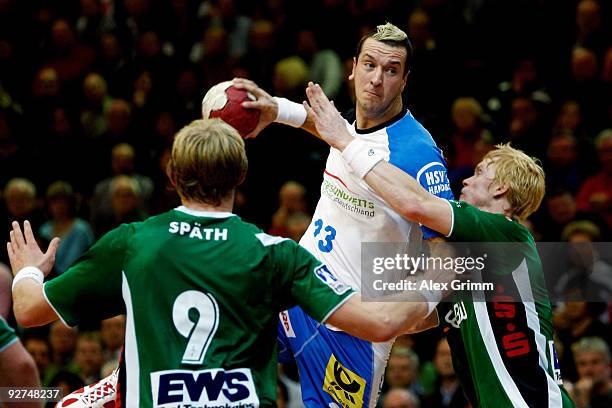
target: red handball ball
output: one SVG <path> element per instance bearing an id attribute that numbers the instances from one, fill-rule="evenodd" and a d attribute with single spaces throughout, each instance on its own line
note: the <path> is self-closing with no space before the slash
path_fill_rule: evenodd
<path id="1" fill-rule="evenodd" d="M 202 102 L 202 118 L 219 118 L 236 129 L 243 138 L 253 131 L 259 122 L 260 112 L 258 109 L 246 109 L 241 106 L 242 102 L 256 100 L 255 96 L 244 90 L 235 88 L 230 80 L 213 86 L 205 95 Z"/>

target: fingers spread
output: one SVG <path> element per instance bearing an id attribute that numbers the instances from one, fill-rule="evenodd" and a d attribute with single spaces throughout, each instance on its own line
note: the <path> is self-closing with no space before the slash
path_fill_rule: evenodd
<path id="1" fill-rule="evenodd" d="M 15 244 L 19 247 L 23 246 L 25 245 L 25 241 L 19 224 L 17 221 L 13 221 L 12 224 L 13 229 L 11 233 L 11 242 L 12 242 L 14 246 Z"/>

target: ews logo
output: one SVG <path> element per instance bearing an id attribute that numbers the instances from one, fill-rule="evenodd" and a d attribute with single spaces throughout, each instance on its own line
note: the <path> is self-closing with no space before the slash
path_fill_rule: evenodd
<path id="1" fill-rule="evenodd" d="M 366 386 L 366 381 L 360 376 L 343 366 L 332 354 L 327 365 L 324 379 L 323 390 L 332 396 L 332 398 L 345 408 L 358 408 L 364 405 L 363 399 Z"/>
<path id="2" fill-rule="evenodd" d="M 220 368 L 197 371 L 181 370 L 170 370 L 151 373 L 151 380 L 153 403 L 153 407 L 164 408 L 182 406 L 188 404 L 197 404 L 202 407 L 217 406 L 221 404 L 227 407 L 258 407 L 259 403 L 250 369 L 237 369 L 226 371 Z"/>

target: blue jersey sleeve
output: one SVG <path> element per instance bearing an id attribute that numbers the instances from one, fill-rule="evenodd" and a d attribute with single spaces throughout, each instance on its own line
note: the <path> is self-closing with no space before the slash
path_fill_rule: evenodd
<path id="1" fill-rule="evenodd" d="M 442 152 L 437 146 L 429 132 L 408 112 L 404 118 L 387 128 L 390 154 L 389 162 L 401 169 L 413 177 L 430 193 L 445 199 L 454 199 L 447 174 L 446 164 Z M 442 235 L 426 227 L 422 226 L 424 240 Z"/>

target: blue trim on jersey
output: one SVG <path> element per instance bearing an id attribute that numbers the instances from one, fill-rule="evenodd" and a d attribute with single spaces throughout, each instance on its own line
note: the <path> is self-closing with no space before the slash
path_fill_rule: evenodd
<path id="1" fill-rule="evenodd" d="M 442 152 L 436 145 L 431 135 L 408 111 L 404 117 L 387 128 L 388 141 L 390 153 L 389 163 L 393 164 L 415 178 L 428 192 L 445 199 L 454 199 L 447 174 L 446 164 Z M 421 227 L 424 239 L 441 236 L 442 235 L 426 227 Z"/>
<path id="2" fill-rule="evenodd" d="M 324 388 L 326 371 L 329 378 L 334 378 L 334 369 L 341 381 L 351 381 L 354 388 L 357 383 L 354 378 L 347 378 L 345 369 L 349 370 L 365 381 L 365 387 L 354 393 L 345 394 L 342 384 L 335 384 L 334 391 L 348 398 L 352 397 L 363 392 L 363 406 L 368 407 L 372 390 L 377 393 L 379 384 L 372 384 L 374 372 L 374 355 L 372 343 L 354 337 L 344 332 L 329 330 L 327 326 L 314 320 L 299 307 L 294 307 L 287 312 L 290 324 L 296 337 L 288 337 L 282 323 L 278 325 L 279 358 L 279 362 L 284 363 L 294 360 L 298 367 L 303 401 L 306 407 L 327 407 L 331 403 L 341 406 Z M 335 365 L 329 365 L 332 354 L 339 364 Z"/>

